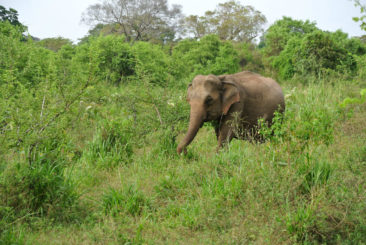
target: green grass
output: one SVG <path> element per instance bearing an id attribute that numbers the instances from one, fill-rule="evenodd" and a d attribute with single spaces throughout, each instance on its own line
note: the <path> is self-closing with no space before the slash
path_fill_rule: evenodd
<path id="1" fill-rule="evenodd" d="M 48 161 L 50 168 L 41 168 L 29 175 L 30 181 L 41 174 L 40 181 L 35 181 L 46 190 L 34 189 L 30 190 L 60 195 L 56 199 L 48 196 L 37 206 L 26 207 L 9 204 L 26 212 L 20 217 L 12 210 L 0 207 L 1 227 L 0 241 L 6 244 L 237 244 L 364 244 L 366 240 L 366 109 L 364 104 L 357 104 L 344 108 L 339 106 L 343 99 L 354 94 L 347 81 L 339 81 L 333 85 L 324 83 L 304 85 L 283 84 L 287 106 L 283 123 L 276 126 L 274 136 L 261 144 L 254 144 L 244 141 L 234 140 L 224 149 L 216 153 L 216 139 L 213 128 L 207 125 L 202 128 L 188 149 L 188 155 L 178 156 L 175 152 L 176 144 L 182 137 L 187 126 L 187 118 L 173 129 L 168 122 L 181 115 L 172 108 L 158 105 L 164 125 L 160 125 L 156 112 L 149 104 L 135 104 L 138 113 L 137 122 L 127 120 L 117 109 L 119 98 L 109 98 L 107 103 L 100 102 L 95 108 L 86 111 L 85 118 L 73 129 L 71 142 L 75 149 L 72 156 L 52 155 L 58 159 L 65 159 L 61 166 Z M 5 166 L 6 174 L 2 175 L 2 186 L 20 186 L 25 191 L 31 189 L 16 177 L 13 184 L 4 182 L 16 170 Z M 171 98 L 175 105 L 183 106 L 186 114 L 188 106 L 181 97 L 182 91 Z M 19 191 L 9 190 L 7 198 L 17 196 L 19 201 L 29 200 Z M 123 88 L 111 88 L 110 94 L 119 93 L 124 94 Z M 139 129 L 145 125 L 153 129 L 149 134 Z M 41 215 L 34 215 L 39 211 L 49 209 Z M 121 110 L 128 114 L 128 106 Z M 65 218 L 58 220 L 55 214 Z"/>

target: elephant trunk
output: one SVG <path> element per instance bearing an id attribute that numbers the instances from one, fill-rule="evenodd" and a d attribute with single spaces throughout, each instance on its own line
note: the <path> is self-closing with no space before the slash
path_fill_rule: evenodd
<path id="1" fill-rule="evenodd" d="M 196 135 L 199 129 L 203 123 L 206 114 L 201 105 L 198 110 L 196 106 L 191 106 L 190 117 L 189 127 L 187 132 L 185 136 L 178 146 L 177 149 L 177 153 L 180 154 L 184 149 L 185 151 L 185 147 L 189 145 Z"/>

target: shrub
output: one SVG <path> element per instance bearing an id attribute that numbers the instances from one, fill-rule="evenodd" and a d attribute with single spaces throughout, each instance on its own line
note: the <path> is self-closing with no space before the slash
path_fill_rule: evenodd
<path id="1" fill-rule="evenodd" d="M 273 65 L 279 72 L 279 77 L 282 79 L 290 79 L 296 74 L 300 76 L 305 76 L 312 75 L 317 77 L 327 75 L 331 72 L 335 73 L 344 74 L 354 73 L 356 67 L 356 63 L 352 55 L 351 55 L 343 48 L 333 41 L 330 35 L 321 31 L 318 31 L 307 34 L 302 38 L 296 37 L 292 38 L 287 44 L 285 48 L 280 54 L 279 56 L 274 59 Z"/>
<path id="2" fill-rule="evenodd" d="M 54 57 L 54 53 L 51 51 L 34 45 L 33 40 L 22 41 L 22 35 L 20 29 L 5 22 L 0 22 L 0 44 L 1 42 L 0 51 L 0 84 L 11 84 L 15 81 L 28 87 L 39 84 L 41 82 L 46 80 L 53 72 L 52 65 Z"/>
<path id="3" fill-rule="evenodd" d="M 88 149 L 84 153 L 87 160 L 92 163 L 104 167 L 112 167 L 118 164 L 125 163 L 129 160 L 133 153 L 132 142 L 133 138 L 132 127 L 132 120 L 122 118 L 118 120 L 105 120 L 100 126 L 92 142 L 89 143 Z"/>
<path id="4" fill-rule="evenodd" d="M 356 56 L 357 66 L 357 78 L 363 80 L 365 80 L 366 78 L 366 55 L 362 55 L 364 56 Z"/>
<path id="5" fill-rule="evenodd" d="M 150 82 L 154 84 L 162 86 L 166 84 L 169 78 L 168 68 L 169 62 L 168 56 L 164 53 L 160 46 L 156 45 L 146 42 L 137 42 L 132 46 L 132 50 L 136 58 L 136 74 L 139 79 L 146 79 Z"/>
<path id="6" fill-rule="evenodd" d="M 331 37 L 332 40 L 339 46 L 343 48 L 349 53 L 353 54 L 354 55 L 361 56 L 365 54 L 366 52 L 366 45 L 358 38 L 349 38 L 347 33 L 342 32 L 341 30 L 337 30 L 337 31 L 329 33 Z"/>
<path id="7" fill-rule="evenodd" d="M 13 163 L 8 167 L 1 177 L 0 186 L 0 202 L 1 206 L 6 207 L 10 210 L 13 210 L 18 218 L 37 215 L 40 216 L 47 216 L 57 220 L 66 220 L 70 219 L 74 207 L 76 207 L 78 200 L 78 196 L 75 190 L 75 184 L 66 176 L 65 169 L 68 163 L 62 156 L 62 146 L 57 146 L 54 150 L 48 149 L 55 147 L 49 144 L 35 153 L 35 159 L 30 166 L 24 162 Z"/>
<path id="8" fill-rule="evenodd" d="M 174 66 L 178 71 L 174 74 L 178 77 L 187 77 L 188 75 L 191 77 L 198 74 L 213 74 L 217 75 L 227 73 L 236 73 L 239 69 L 239 61 L 238 54 L 231 43 L 222 41 L 215 35 L 208 35 L 198 41 L 192 40 L 184 40 L 178 43 L 177 47 L 174 47 L 172 56 L 173 58 Z"/>
<path id="9" fill-rule="evenodd" d="M 241 67 L 242 70 L 247 70 L 259 73 L 263 73 L 262 72 L 264 68 L 263 61 L 263 55 L 260 51 L 254 44 L 248 43 L 240 43 L 242 44 L 237 44 L 235 48 L 238 50 L 239 56 L 239 63 Z"/>
<path id="10" fill-rule="evenodd" d="M 131 76 L 136 75 L 136 60 L 131 48 L 130 44 L 128 44 L 123 36 L 110 35 L 106 36 L 100 36 L 90 41 L 90 46 L 86 46 L 88 54 L 83 54 L 92 59 L 96 64 L 98 69 L 97 74 L 100 80 L 108 82 L 114 84 L 118 84 L 126 80 Z"/>
<path id="11" fill-rule="evenodd" d="M 267 30 L 264 35 L 264 52 L 266 56 L 277 56 L 285 49 L 287 44 L 288 44 L 289 40 L 295 37 L 301 39 L 305 35 L 313 32 L 319 30 L 316 26 L 316 24 L 312 22 L 307 21 L 295 20 L 289 17 L 283 17 L 283 19 L 277 21 L 272 25 Z"/>

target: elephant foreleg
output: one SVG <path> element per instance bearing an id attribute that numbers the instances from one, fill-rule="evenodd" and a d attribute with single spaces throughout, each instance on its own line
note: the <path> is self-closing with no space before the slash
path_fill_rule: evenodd
<path id="1" fill-rule="evenodd" d="M 215 128 L 215 133 L 218 141 L 219 138 L 219 131 L 220 133 L 219 127 L 215 127 L 214 130 Z"/>
<path id="2" fill-rule="evenodd" d="M 230 142 L 233 139 L 234 135 L 233 131 L 230 127 L 226 125 L 222 125 L 219 130 L 218 135 L 218 142 L 217 151 L 219 151 L 225 144 Z"/>

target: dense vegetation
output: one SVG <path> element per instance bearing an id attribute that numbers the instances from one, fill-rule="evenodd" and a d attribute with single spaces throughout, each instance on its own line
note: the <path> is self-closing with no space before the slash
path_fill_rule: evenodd
<path id="1" fill-rule="evenodd" d="M 0 244 L 94 244 L 167 244 L 181 243 L 196 244 L 295 244 L 366 244 L 366 96 L 366 45 L 360 39 L 350 38 L 341 31 L 331 33 L 320 30 L 315 23 L 283 18 L 272 25 L 266 32 L 259 46 L 247 41 L 222 40 L 218 34 L 206 35 L 199 39 L 186 39 L 165 44 L 137 40 L 130 42 L 124 35 L 93 32 L 76 45 L 64 38 L 48 39 L 38 42 L 24 36 L 24 26 L 2 19 L 0 26 Z M 210 124 L 204 126 L 188 149 L 188 155 L 177 155 L 174 149 L 188 126 L 189 107 L 185 100 L 186 86 L 196 74 L 217 74 L 232 73 L 248 69 L 277 78 L 285 92 L 287 106 L 284 119 L 276 118 L 272 133 L 264 127 L 261 132 L 269 140 L 259 145 L 235 140 L 219 153 L 215 154 L 216 140 Z"/>

